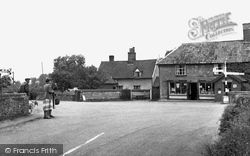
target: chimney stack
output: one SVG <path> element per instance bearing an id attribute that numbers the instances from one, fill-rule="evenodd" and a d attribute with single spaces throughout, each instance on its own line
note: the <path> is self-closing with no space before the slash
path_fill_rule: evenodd
<path id="1" fill-rule="evenodd" d="M 109 55 L 109 62 L 113 62 L 114 60 L 114 55 Z"/>
<path id="2" fill-rule="evenodd" d="M 132 62 L 137 60 L 136 59 L 135 47 L 131 47 L 133 48 L 129 48 L 128 57 L 128 63 L 134 63 Z"/>
<path id="3" fill-rule="evenodd" d="M 250 23 L 243 23 L 243 40 L 246 42 L 250 42 Z"/>

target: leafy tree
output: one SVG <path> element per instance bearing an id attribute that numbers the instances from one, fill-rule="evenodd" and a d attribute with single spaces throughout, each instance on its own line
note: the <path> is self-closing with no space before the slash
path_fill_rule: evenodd
<path id="1" fill-rule="evenodd" d="M 39 87 L 43 87 L 45 85 L 45 81 L 48 76 L 49 78 L 49 75 L 47 74 L 41 74 L 37 80 L 39 84 Z"/>
<path id="2" fill-rule="evenodd" d="M 1 76 L 1 73 L 0 75 L 0 92 L 2 92 L 2 88 L 6 88 L 12 84 L 11 81 L 12 83 L 10 76 L 8 75 Z"/>
<path id="3" fill-rule="evenodd" d="M 51 75 L 51 77 L 56 84 L 57 82 L 58 90 L 62 91 L 62 92 L 74 87 L 73 84 L 73 78 L 74 80 L 73 74 L 72 74 L 69 72 L 61 70 L 59 71 L 58 70 L 54 71 Z"/>
<path id="4" fill-rule="evenodd" d="M 61 56 L 55 59 L 54 60 L 54 70 L 52 74 L 51 73 L 51 77 L 56 84 L 57 82 L 58 89 L 61 91 L 65 91 L 72 88 L 76 87 L 82 89 L 95 89 L 100 87 L 101 83 L 103 83 L 103 74 L 99 71 L 98 71 L 96 67 L 92 65 L 93 66 L 86 67 L 85 64 L 85 59 L 83 55 L 77 55 L 67 56 L 68 55 L 61 57 Z"/>
<path id="5" fill-rule="evenodd" d="M 99 72 L 96 67 L 92 65 L 93 66 L 86 67 L 82 73 L 81 71 L 82 76 L 81 74 L 79 82 L 80 81 L 79 83 L 78 81 L 78 87 L 81 89 L 96 89 L 100 88 L 100 85 L 105 82 L 105 78 L 104 73 L 103 74 L 100 70 Z"/>

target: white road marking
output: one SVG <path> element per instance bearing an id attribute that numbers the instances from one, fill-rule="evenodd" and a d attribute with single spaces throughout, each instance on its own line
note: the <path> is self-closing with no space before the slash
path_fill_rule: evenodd
<path id="1" fill-rule="evenodd" d="M 64 156 L 72 152 L 85 145 L 96 139 L 102 135 L 104 134 L 104 132 L 99 134 L 98 135 L 91 139 L 85 142 L 85 143 L 78 146 L 64 153 L 63 156 Z"/>

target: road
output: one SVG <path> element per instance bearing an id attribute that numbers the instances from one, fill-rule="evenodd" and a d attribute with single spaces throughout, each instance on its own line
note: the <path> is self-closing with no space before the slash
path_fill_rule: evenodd
<path id="1" fill-rule="evenodd" d="M 42 119 L 42 102 L 39 103 L 39 107 L 35 108 L 41 115 L 41 118 L 14 126 L 0 129 L 0 144 L 63 144 L 63 151 L 65 155 L 80 156 L 201 156 L 204 151 L 204 145 L 212 141 L 217 136 L 219 123 L 220 118 L 225 106 L 218 103 L 210 102 L 203 102 L 191 101 L 183 102 L 173 101 L 169 102 L 135 101 L 123 101 L 121 102 L 61 102 L 53 112 L 55 118 L 51 119 Z"/>

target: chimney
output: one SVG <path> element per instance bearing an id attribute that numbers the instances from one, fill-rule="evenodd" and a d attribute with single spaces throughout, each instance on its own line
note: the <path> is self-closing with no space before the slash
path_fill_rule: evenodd
<path id="1" fill-rule="evenodd" d="M 250 42 L 250 23 L 243 23 L 243 38 L 245 42 Z"/>
<path id="2" fill-rule="evenodd" d="M 128 57 L 128 63 L 134 63 L 132 62 L 137 60 L 136 59 L 135 47 L 131 48 L 129 48 Z"/>
<path id="3" fill-rule="evenodd" d="M 109 62 L 113 62 L 114 60 L 114 55 L 109 55 Z"/>

